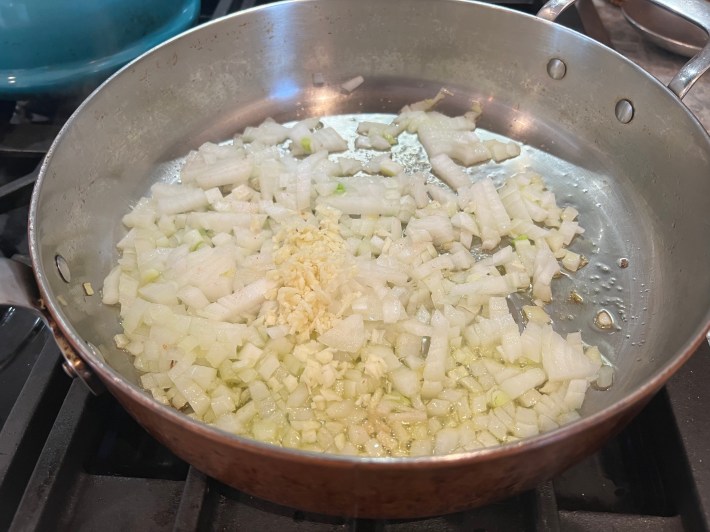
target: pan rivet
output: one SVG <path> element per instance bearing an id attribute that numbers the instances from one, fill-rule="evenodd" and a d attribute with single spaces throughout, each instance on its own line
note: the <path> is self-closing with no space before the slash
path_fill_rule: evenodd
<path id="1" fill-rule="evenodd" d="M 59 254 L 55 256 L 55 263 L 60 276 L 65 282 L 69 283 L 71 280 L 71 276 L 68 264 L 64 258 L 64 257 Z"/>
<path id="2" fill-rule="evenodd" d="M 67 376 L 68 376 L 73 379 L 77 376 L 76 370 L 75 369 L 68 361 L 64 360 L 62 363 L 62 368 Z"/>
<path id="3" fill-rule="evenodd" d="M 617 118 L 621 123 L 626 124 L 630 122 L 633 118 L 634 114 L 634 109 L 633 105 L 629 100 L 625 99 L 620 99 L 617 103 L 615 107 L 615 114 Z"/>
<path id="4" fill-rule="evenodd" d="M 547 70 L 548 74 L 552 79 L 556 80 L 560 80 L 565 76 L 566 72 L 566 64 L 562 60 L 557 58 L 553 58 L 548 62 L 547 66 Z"/>

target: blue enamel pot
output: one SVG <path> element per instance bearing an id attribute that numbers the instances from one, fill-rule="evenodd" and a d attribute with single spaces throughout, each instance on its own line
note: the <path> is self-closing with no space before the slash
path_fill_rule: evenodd
<path id="1" fill-rule="evenodd" d="M 198 17 L 200 0 L 2 0 L 0 4 L 0 99 L 15 99 L 31 95 L 51 95 L 83 88 L 91 89 L 123 65 L 144 52 L 190 27 Z"/>

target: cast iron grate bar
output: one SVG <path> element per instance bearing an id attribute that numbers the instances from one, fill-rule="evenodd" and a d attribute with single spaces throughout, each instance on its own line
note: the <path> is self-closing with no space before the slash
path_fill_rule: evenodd
<path id="1" fill-rule="evenodd" d="M 22 177 L 9 182 L 9 183 L 0 186 L 0 199 L 4 197 L 8 196 L 21 189 L 30 186 L 34 184 L 38 177 L 40 165 L 38 165 L 32 172 Z"/>
<path id="2" fill-rule="evenodd" d="M 41 157 L 45 155 L 54 139 L 59 132 L 61 125 L 51 124 L 26 123 L 15 125 L 4 125 L 0 133 L 0 154 L 8 156 L 23 157 Z"/>
<path id="3" fill-rule="evenodd" d="M 86 444 L 82 424 L 87 412 L 86 405 L 91 395 L 82 382 L 76 379 L 72 383 L 34 470 L 9 530 L 18 532 L 48 530 L 54 529 L 58 517 L 62 512 L 59 504 L 65 499 L 61 496 L 68 491 L 79 470 L 84 448 Z"/>
<path id="4" fill-rule="evenodd" d="M 192 532 L 198 530 L 200 525 L 200 518 L 203 512 L 203 506 L 208 488 L 208 479 L 204 474 L 193 467 L 190 467 L 182 494 L 175 521 L 173 532 Z"/>
<path id="5" fill-rule="evenodd" d="M 210 18 L 214 20 L 234 11 L 233 4 L 235 0 L 219 0 L 219 1 L 212 14 Z"/>
<path id="6" fill-rule="evenodd" d="M 680 532 L 684 530 L 680 516 L 663 517 L 659 516 L 645 516 L 598 512 L 570 511 L 560 511 L 559 518 L 562 529 L 568 532 L 622 531 L 627 532 Z"/>
<path id="7" fill-rule="evenodd" d="M 0 432 L 0 530 L 6 530 L 23 495 L 24 487 L 31 475 L 41 451 L 70 383 L 59 367 L 60 354 L 50 340 L 41 351 L 11 411 Z"/>
<path id="8" fill-rule="evenodd" d="M 186 486 L 183 492 L 183 499 L 180 504 L 174 529 L 181 531 L 241 529 L 297 531 L 402 532 L 454 532 L 485 531 L 550 530 L 550 527 L 538 528 L 534 522 L 536 512 L 533 508 L 534 500 L 532 494 L 525 494 L 481 508 L 449 515 L 427 518 L 400 520 L 379 520 L 328 516 L 299 511 L 252 497 L 208 478 L 203 482 L 198 473 L 194 478 L 197 489 Z M 192 506 L 189 499 L 196 493 L 200 501 Z M 552 522 L 551 518 L 543 522 Z"/>
<path id="9" fill-rule="evenodd" d="M 13 307 L 0 308 L 0 329 L 4 330 L 0 340 L 0 386 L 7 384 L 11 385 L 16 383 L 4 382 L 7 378 L 5 374 L 21 354 L 28 351 L 30 346 L 43 329 L 43 323 L 34 313 Z M 1 430 L 5 413 L 0 408 L 0 428 Z M 5 390 L 1 390 L 0 396 L 4 395 Z"/>
<path id="10" fill-rule="evenodd" d="M 540 484 L 529 494 L 533 498 L 532 507 L 533 514 L 532 519 L 533 529 L 536 530 L 552 532 L 560 532 L 557 502 L 552 481 L 547 481 Z"/>

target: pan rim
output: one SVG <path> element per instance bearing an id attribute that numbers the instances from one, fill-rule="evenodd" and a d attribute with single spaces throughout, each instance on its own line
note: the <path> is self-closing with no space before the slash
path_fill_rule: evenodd
<path id="1" fill-rule="evenodd" d="M 37 225 L 40 197 L 45 179 L 51 168 L 51 162 L 67 133 L 82 114 L 84 108 L 102 94 L 115 80 L 140 63 L 149 59 L 156 50 L 162 49 L 193 33 L 265 10 L 279 9 L 300 4 L 320 4 L 325 0 L 288 0 L 274 4 L 259 6 L 206 23 L 174 37 L 136 58 L 106 80 L 84 100 L 63 126 L 44 157 L 31 199 L 28 226 L 31 262 L 43 302 L 63 333 L 80 356 L 103 381 L 110 383 L 143 408 L 155 411 L 163 418 L 183 430 L 189 430 L 209 439 L 219 441 L 250 452 L 308 463 L 348 467 L 429 468 L 433 466 L 470 465 L 496 458 L 527 453 L 584 432 L 647 401 L 692 356 L 710 330 L 710 305 L 700 324 L 672 357 L 647 381 L 612 405 L 548 432 L 497 446 L 446 455 L 414 457 L 376 457 L 354 456 L 315 452 L 278 446 L 226 432 L 214 426 L 193 419 L 169 406 L 160 404 L 139 387 L 126 379 L 107 363 L 95 355 L 62 311 L 60 303 L 51 292 L 49 282 L 43 268 Z M 613 55 L 650 82 L 660 86 L 678 105 L 682 102 L 653 76 L 627 58 L 586 36 L 552 22 L 500 6 L 467 0 L 444 0 L 451 3 L 470 5 L 474 8 L 505 12 L 507 16 L 522 17 L 532 23 L 547 24 L 587 41 Z M 710 136 L 695 116 L 683 105 L 679 105 L 679 110 L 703 135 L 710 154 Z"/>

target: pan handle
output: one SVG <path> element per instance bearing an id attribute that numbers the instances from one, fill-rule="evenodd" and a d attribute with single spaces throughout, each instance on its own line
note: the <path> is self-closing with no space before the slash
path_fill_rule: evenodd
<path id="1" fill-rule="evenodd" d="M 79 356 L 76 351 L 59 329 L 58 325 L 45 308 L 30 266 L 15 260 L 0 257 L 0 305 L 23 308 L 32 312 L 42 319 L 50 329 L 61 352 L 64 359 L 62 366 L 65 372 L 72 377 L 78 377 L 89 389 L 94 395 L 103 392 L 103 386 L 90 370 L 87 365 Z"/>
<path id="2" fill-rule="evenodd" d="M 537 12 L 537 17 L 553 22 L 561 15 L 561 13 L 574 4 L 577 0 L 550 0 Z"/>
<path id="3" fill-rule="evenodd" d="M 681 99 L 683 98 L 693 85 L 710 67 L 710 39 L 703 49 L 680 69 L 668 85 L 669 89 Z M 705 0 L 649 0 L 653 3 L 686 19 L 701 28 L 710 38 L 710 4 Z M 552 22 L 567 8 L 574 4 L 576 0 L 551 0 L 542 7 L 536 16 Z"/>
<path id="4" fill-rule="evenodd" d="M 669 89 L 682 99 L 695 82 L 710 68 L 710 39 L 703 49 L 681 68 L 668 85 Z M 701 28 L 710 38 L 710 4 L 705 0 L 650 0 L 655 4 L 684 18 Z"/>

